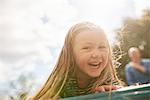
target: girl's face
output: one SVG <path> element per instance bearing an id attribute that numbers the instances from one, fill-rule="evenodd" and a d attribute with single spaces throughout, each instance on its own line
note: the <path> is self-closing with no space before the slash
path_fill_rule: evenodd
<path id="1" fill-rule="evenodd" d="M 109 47 L 108 44 L 105 34 L 102 32 L 98 31 L 94 30 L 96 31 L 85 30 L 85 31 L 80 32 L 76 37 L 74 41 L 73 53 L 75 58 L 75 63 L 76 61 L 77 67 L 76 74 L 85 75 L 89 77 L 98 77 L 106 66 L 108 62 Z"/>

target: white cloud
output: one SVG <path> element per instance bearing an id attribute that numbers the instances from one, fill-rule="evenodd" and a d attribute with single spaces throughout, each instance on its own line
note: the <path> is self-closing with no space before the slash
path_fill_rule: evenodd
<path id="1" fill-rule="evenodd" d="M 142 14 L 143 9 L 150 9 L 150 0 L 133 0 L 134 2 L 135 12 L 138 17 L 140 17 Z"/>
<path id="2" fill-rule="evenodd" d="M 3 82 L 7 79 L 5 79 L 5 74 L 6 76 L 9 68 L 6 66 L 1 62 L 0 63 L 0 78 L 1 82 Z"/>

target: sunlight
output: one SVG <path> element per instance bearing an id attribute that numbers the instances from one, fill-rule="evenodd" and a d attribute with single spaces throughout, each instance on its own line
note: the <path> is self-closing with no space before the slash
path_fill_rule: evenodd
<path id="1" fill-rule="evenodd" d="M 48 73 L 52 70 L 64 42 L 65 37 L 69 28 L 73 25 L 78 22 L 85 21 L 89 21 L 99 25 L 107 34 L 107 36 L 112 46 L 116 41 L 114 30 L 121 26 L 123 18 L 127 16 L 130 17 L 136 17 L 141 15 L 142 10 L 146 8 L 150 8 L 150 1 L 146 0 L 112 0 L 114 1 L 106 0 L 1 0 L 0 3 L 0 45 L 1 45 L 0 50 L 0 80 L 7 83 L 11 77 L 15 76 L 14 80 L 18 78 L 22 74 L 31 72 L 37 76 L 34 77 L 44 77 L 43 79 L 48 76 L 43 76 Z M 42 79 L 38 81 L 39 85 L 42 81 Z M 2 85 L 0 81 L 0 90 Z M 37 73 L 43 74 L 38 76 Z"/>

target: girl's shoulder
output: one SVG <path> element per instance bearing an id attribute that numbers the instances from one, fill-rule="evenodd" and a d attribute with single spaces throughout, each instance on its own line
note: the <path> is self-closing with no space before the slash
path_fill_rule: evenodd
<path id="1" fill-rule="evenodd" d="M 60 97 L 65 98 L 63 97 L 68 97 L 72 96 L 72 93 L 74 89 L 76 86 L 75 87 L 76 82 L 75 78 L 70 77 L 68 76 L 65 84 L 60 93 Z"/>

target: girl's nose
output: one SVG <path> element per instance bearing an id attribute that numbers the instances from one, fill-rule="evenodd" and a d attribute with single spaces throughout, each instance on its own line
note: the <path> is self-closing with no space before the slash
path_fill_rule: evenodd
<path id="1" fill-rule="evenodd" d="M 94 58 L 99 58 L 100 56 L 100 54 L 98 50 L 93 50 L 92 54 L 91 52 L 91 57 Z"/>
<path id="2" fill-rule="evenodd" d="M 92 53 L 91 57 L 94 58 L 98 58 L 98 55 L 96 53 Z"/>

